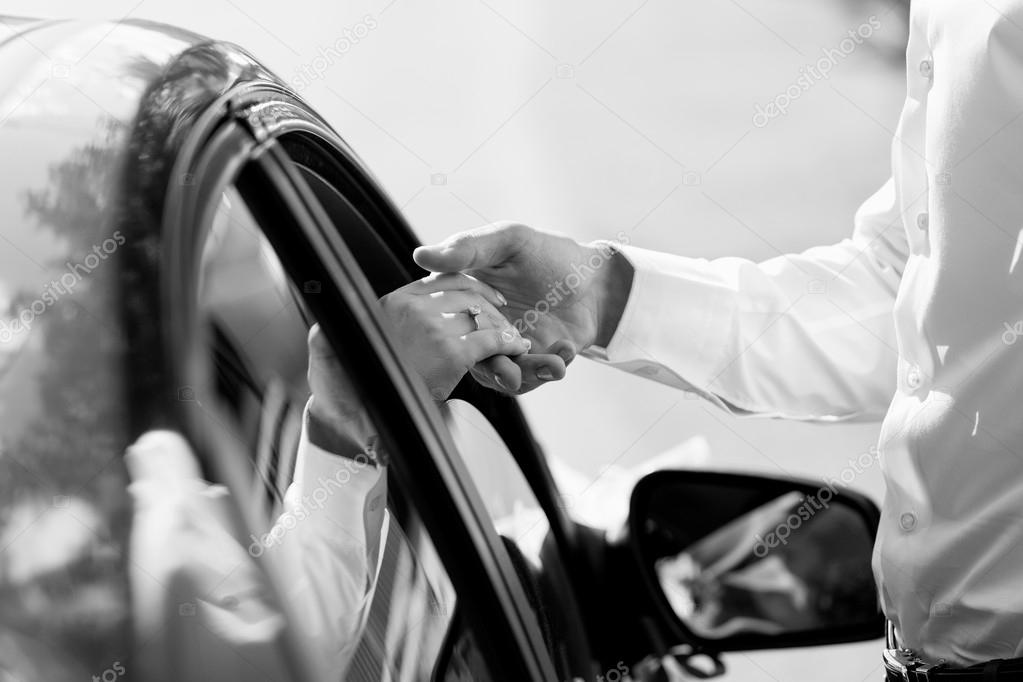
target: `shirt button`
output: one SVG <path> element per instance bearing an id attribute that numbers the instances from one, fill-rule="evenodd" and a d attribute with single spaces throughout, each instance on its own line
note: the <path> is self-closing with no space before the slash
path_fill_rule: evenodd
<path id="1" fill-rule="evenodd" d="M 920 62 L 919 66 L 919 70 L 921 74 L 926 78 L 931 78 L 933 74 L 933 64 L 931 60 L 925 59 Z"/>
<path id="2" fill-rule="evenodd" d="M 929 225 L 929 217 L 928 213 L 924 212 L 917 215 L 917 227 L 921 230 L 927 230 Z"/>
<path id="3" fill-rule="evenodd" d="M 906 377 L 906 383 L 909 388 L 914 390 L 920 387 L 922 379 L 919 369 L 914 366 L 908 370 Z"/>
<path id="4" fill-rule="evenodd" d="M 916 515 L 910 512 L 902 513 L 899 520 L 900 527 L 905 531 L 910 532 L 916 528 L 917 520 Z"/>

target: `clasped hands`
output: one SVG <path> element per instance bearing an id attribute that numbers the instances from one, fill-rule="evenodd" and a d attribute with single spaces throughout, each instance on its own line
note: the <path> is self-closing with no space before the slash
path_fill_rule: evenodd
<path id="1" fill-rule="evenodd" d="M 631 285 L 632 267 L 607 244 L 586 244 L 506 221 L 454 235 L 440 244 L 420 247 L 413 253 L 417 263 L 434 274 L 385 295 L 380 304 L 409 362 L 421 376 L 435 399 L 445 399 L 468 371 L 480 383 L 503 393 L 520 394 L 564 377 L 567 368 L 578 352 L 593 344 L 606 345 L 614 332 Z"/>

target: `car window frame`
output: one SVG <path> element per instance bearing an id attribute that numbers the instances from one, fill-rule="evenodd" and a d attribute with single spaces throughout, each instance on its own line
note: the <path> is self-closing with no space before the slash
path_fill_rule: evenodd
<path id="1" fill-rule="evenodd" d="M 398 357 L 376 309 L 376 300 L 355 259 L 275 138 L 283 129 L 316 132 L 324 124 L 303 105 L 269 83 L 249 83 L 230 92 L 213 104 L 205 126 L 197 125 L 180 153 L 172 177 L 188 177 L 190 182 L 171 185 L 166 202 L 165 229 L 172 246 L 168 249 L 163 290 L 170 309 L 165 331 L 172 339 L 168 361 L 178 377 L 194 376 L 196 365 L 195 294 L 197 249 L 213 198 L 231 177 L 255 214 L 287 209 L 300 230 L 285 235 L 261 221 L 264 233 L 291 277 L 300 269 L 304 279 L 322 282 L 321 294 L 306 297 L 306 303 L 335 347 L 358 347 L 362 352 L 353 378 L 362 389 L 370 387 L 378 402 L 369 409 L 374 418 L 401 425 L 390 429 L 391 449 L 400 466 L 392 468 L 431 535 L 460 599 L 467 625 L 488 636 L 479 639 L 481 649 L 494 670 L 511 671 L 528 679 L 555 679 L 552 666 L 522 588 L 467 472 L 456 455 L 438 411 Z M 230 446 L 193 415 L 181 414 L 187 435 L 193 440 L 205 470 L 233 467 L 208 454 Z M 218 475 L 232 482 L 241 474 L 236 471 L 219 471 Z M 236 444 L 229 460 L 239 460 Z"/>
<path id="2" fill-rule="evenodd" d="M 542 448 L 533 435 L 524 412 L 516 399 L 493 392 L 466 375 L 448 399 L 462 400 L 475 408 L 490 423 L 515 461 L 548 521 L 552 542 L 551 552 L 561 564 L 554 573 L 568 578 L 561 583 L 566 589 L 558 591 L 558 611 L 566 626 L 566 643 L 561 655 L 567 655 L 567 673 L 587 677 L 594 671 L 594 644 L 602 630 L 591 625 L 603 619 L 602 604 L 594 596 L 599 595 L 602 585 L 591 564 L 592 538 L 580 531 L 564 504 Z M 356 155 L 329 127 L 311 121 L 297 126 L 283 126 L 278 137 L 286 149 L 341 194 L 375 228 L 396 261 L 406 268 L 407 281 L 426 274 L 412 259 L 412 251 L 420 244 L 397 207 L 379 189 Z M 296 141 L 304 147 L 301 156 L 295 153 Z M 320 162 L 313 168 L 309 161 L 318 154 Z"/>

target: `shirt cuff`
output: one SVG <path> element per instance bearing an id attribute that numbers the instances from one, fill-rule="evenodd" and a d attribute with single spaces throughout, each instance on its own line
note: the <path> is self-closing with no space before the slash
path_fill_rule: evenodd
<path id="1" fill-rule="evenodd" d="M 619 323 L 606 348 L 591 346 L 581 354 L 625 371 L 695 394 L 732 413 L 745 413 L 720 398 L 712 389 L 715 368 L 719 366 L 724 348 L 723 340 L 729 337 L 733 316 L 731 293 L 705 275 L 706 261 L 637 248 L 620 244 L 617 248 L 634 268 L 632 287 Z"/>

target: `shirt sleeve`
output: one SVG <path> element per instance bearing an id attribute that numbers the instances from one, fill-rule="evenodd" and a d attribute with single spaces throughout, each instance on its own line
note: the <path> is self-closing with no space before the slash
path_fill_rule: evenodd
<path id="1" fill-rule="evenodd" d="M 301 607 L 303 635 L 313 640 L 313 646 L 325 655 L 331 675 L 344 670 L 358 642 L 375 585 L 382 538 L 386 532 L 386 471 L 373 465 L 365 453 L 367 445 L 351 441 L 347 453 L 328 452 L 311 442 L 308 435 L 309 414 L 307 409 L 298 453 L 294 481 L 285 494 L 283 510 L 267 537 L 268 544 L 280 543 L 289 578 L 286 590 L 291 601 Z"/>
<path id="2" fill-rule="evenodd" d="M 857 211 L 854 235 L 836 244 L 778 257 L 759 263 L 740 258 L 694 259 L 625 246 L 618 248 L 635 268 L 632 290 L 615 334 L 605 349 L 593 347 L 584 354 L 632 373 L 699 394 L 732 413 L 814 420 L 871 419 L 883 416 L 896 386 L 897 351 L 893 313 L 897 289 L 909 252 L 893 183 L 891 179 Z"/>

